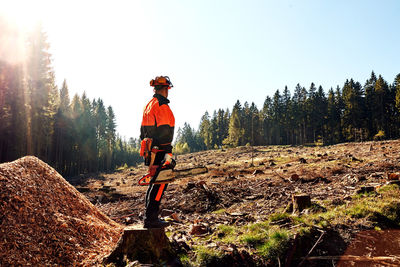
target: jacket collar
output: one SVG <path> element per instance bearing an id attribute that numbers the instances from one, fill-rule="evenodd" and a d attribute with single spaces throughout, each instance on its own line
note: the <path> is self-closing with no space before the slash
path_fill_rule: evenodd
<path id="1" fill-rule="evenodd" d="M 159 105 L 167 104 L 171 102 L 166 98 L 163 96 L 159 94 L 154 94 L 153 97 L 157 98 L 159 103 Z"/>

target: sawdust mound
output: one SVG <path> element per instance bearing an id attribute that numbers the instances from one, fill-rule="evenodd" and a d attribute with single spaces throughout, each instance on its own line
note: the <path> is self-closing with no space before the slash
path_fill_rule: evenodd
<path id="1" fill-rule="evenodd" d="M 110 219 L 102 213 L 52 168 L 37 158 L 30 156 L 9 163 L 0 164 L 0 266 L 19 265 L 23 266 L 30 265 L 60 265 L 64 266 L 81 265 L 97 265 L 102 257 L 111 251 L 121 235 L 121 226 Z"/>

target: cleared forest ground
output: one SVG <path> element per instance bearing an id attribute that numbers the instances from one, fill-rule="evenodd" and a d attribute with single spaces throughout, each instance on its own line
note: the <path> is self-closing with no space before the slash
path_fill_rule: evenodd
<path id="1" fill-rule="evenodd" d="M 200 165 L 208 166 L 208 173 L 182 179 L 170 184 L 162 202 L 162 215 L 174 222 L 167 229 L 170 238 L 180 252 L 182 263 L 189 265 L 209 265 L 228 264 L 232 266 L 280 265 L 295 266 L 301 264 L 305 266 L 346 266 L 353 263 L 357 266 L 374 266 L 378 264 L 400 264 L 400 238 L 397 239 L 400 220 L 400 195 L 398 174 L 400 170 L 400 140 L 376 142 L 350 143 L 322 147 L 280 146 L 242 147 L 231 149 L 206 151 L 177 156 L 177 169 Z M 70 180 L 74 185 L 105 213 L 119 223 L 127 224 L 141 224 L 143 219 L 145 187 L 138 186 L 137 181 L 146 171 L 145 165 L 109 174 L 103 174 L 98 177 L 81 177 Z M 293 194 L 310 194 L 312 206 L 300 212 L 293 212 L 290 205 Z"/>

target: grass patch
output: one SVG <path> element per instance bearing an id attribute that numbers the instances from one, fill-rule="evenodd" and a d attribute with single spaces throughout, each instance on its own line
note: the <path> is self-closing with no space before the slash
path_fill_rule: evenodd
<path id="1" fill-rule="evenodd" d="M 257 249 L 257 252 L 262 256 L 266 258 L 278 257 L 282 256 L 283 252 L 286 250 L 287 244 L 289 241 L 289 236 L 288 232 L 280 230 L 279 230 L 272 233 L 266 243 L 265 243 Z"/>
<path id="2" fill-rule="evenodd" d="M 290 217 L 288 213 L 274 213 L 276 214 L 272 214 L 269 219 L 270 219 L 271 222 L 275 222 L 278 221 L 283 220 Z"/>
<path id="3" fill-rule="evenodd" d="M 218 230 L 223 233 L 225 234 L 229 234 L 228 235 L 233 233 L 235 229 L 234 227 L 229 225 L 225 225 L 221 224 L 222 225 L 218 225 Z"/>
<path id="4" fill-rule="evenodd" d="M 211 265 L 217 262 L 223 257 L 223 253 L 215 249 L 213 249 L 203 246 L 197 246 L 195 247 L 196 255 L 196 265 L 200 266 L 204 266 Z"/>
<path id="5" fill-rule="evenodd" d="M 389 185 L 383 186 L 378 189 L 378 193 L 389 193 L 389 194 L 394 191 L 399 190 L 400 190 L 400 189 L 399 185 L 395 184 L 391 184 Z"/>
<path id="6" fill-rule="evenodd" d="M 226 211 L 226 209 L 220 209 L 215 211 L 211 212 L 214 214 L 224 214 Z"/>
<path id="7" fill-rule="evenodd" d="M 180 260 L 183 266 L 191 266 L 191 261 L 188 255 L 186 254 L 179 254 L 178 257 Z"/>

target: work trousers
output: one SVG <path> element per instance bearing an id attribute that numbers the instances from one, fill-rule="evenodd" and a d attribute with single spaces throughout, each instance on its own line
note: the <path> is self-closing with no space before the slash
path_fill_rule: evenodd
<path id="1" fill-rule="evenodd" d="M 146 193 L 146 205 L 145 220 L 150 221 L 154 221 L 158 219 L 158 216 L 160 204 L 162 198 L 167 187 L 167 184 L 150 184 Z M 155 158 L 154 165 L 160 165 L 166 153 L 164 152 L 158 152 Z"/>

